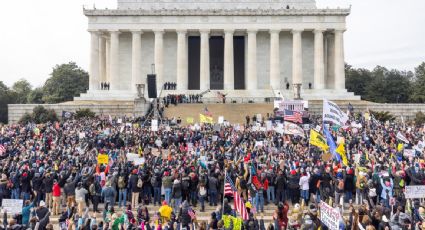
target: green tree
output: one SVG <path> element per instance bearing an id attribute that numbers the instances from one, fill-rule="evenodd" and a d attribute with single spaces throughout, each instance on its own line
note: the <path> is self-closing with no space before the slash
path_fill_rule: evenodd
<path id="1" fill-rule="evenodd" d="M 27 99 L 27 103 L 34 104 L 42 104 L 44 103 L 43 98 L 43 88 L 41 87 L 37 87 L 39 88 L 36 88 L 29 93 Z"/>
<path id="2" fill-rule="evenodd" d="M 6 105 L 14 103 L 14 98 L 12 94 L 12 92 L 1 80 L 0 82 L 0 123 L 7 123 L 8 121 L 8 106 Z"/>
<path id="3" fill-rule="evenodd" d="M 31 92 L 32 91 L 32 87 L 30 83 L 26 80 L 24 79 L 20 79 L 13 84 L 12 88 L 13 92 L 15 95 L 15 103 L 20 104 L 24 104 L 28 102 L 28 96 Z"/>
<path id="4" fill-rule="evenodd" d="M 88 108 L 84 108 L 86 109 L 80 109 L 76 111 L 75 116 L 77 118 L 91 118 L 95 117 L 96 114 Z"/>
<path id="5" fill-rule="evenodd" d="M 89 76 L 87 72 L 82 69 L 74 62 L 70 62 L 67 64 L 57 65 L 54 67 L 50 78 L 46 80 L 45 84 L 43 88 L 43 100 L 47 103 L 58 103 L 66 101 L 71 101 L 76 96 L 88 89 L 89 80 Z"/>
<path id="6" fill-rule="evenodd" d="M 57 116 L 54 110 L 50 109 L 46 109 L 46 108 L 40 105 L 39 105 L 35 107 L 34 107 L 32 115 L 33 121 L 37 124 L 49 122 L 47 121 L 53 122 L 58 120 Z"/>
<path id="7" fill-rule="evenodd" d="M 425 62 L 422 62 L 419 66 L 415 68 L 415 80 L 412 91 L 413 91 L 411 98 L 413 102 L 425 103 Z"/>
<path id="8" fill-rule="evenodd" d="M 366 93 L 366 87 L 372 80 L 371 72 L 369 70 L 365 69 L 358 69 L 352 68 L 352 66 L 346 64 L 345 66 L 346 78 L 346 87 L 349 92 L 353 92 L 357 95 L 361 95 L 363 99 L 365 99 Z"/>

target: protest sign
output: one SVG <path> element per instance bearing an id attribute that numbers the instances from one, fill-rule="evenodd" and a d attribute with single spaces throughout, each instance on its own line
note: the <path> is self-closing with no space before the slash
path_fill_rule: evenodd
<path id="1" fill-rule="evenodd" d="M 414 185 L 410 186 L 406 186 L 405 189 L 405 198 L 407 199 L 424 198 L 425 198 L 425 185 Z"/>
<path id="2" fill-rule="evenodd" d="M 407 158 L 411 157 L 415 157 L 416 156 L 415 151 L 415 149 L 404 149 L 403 155 Z"/>
<path id="3" fill-rule="evenodd" d="M 122 119 L 120 117 L 118 120 L 117 118 L 117 123 L 120 124 L 122 123 Z"/>
<path id="4" fill-rule="evenodd" d="M 224 123 L 224 116 L 219 116 L 218 119 L 218 123 L 220 124 Z"/>
<path id="5" fill-rule="evenodd" d="M 86 137 L 85 133 L 84 132 L 80 132 L 79 134 L 79 138 L 82 139 Z"/>
<path id="6" fill-rule="evenodd" d="M 5 211 L 9 214 L 11 214 L 13 215 L 22 213 L 23 201 L 22 199 L 3 199 L 2 202 L 2 206 Z"/>
<path id="7" fill-rule="evenodd" d="M 158 131 L 158 120 L 156 119 L 152 119 L 151 124 L 151 131 Z"/>
<path id="8" fill-rule="evenodd" d="M 405 136 L 399 131 L 396 136 L 396 138 L 401 140 L 406 143 L 410 143 L 409 142 Z"/>
<path id="9" fill-rule="evenodd" d="M 341 216 L 340 212 L 336 209 L 332 208 L 331 206 L 326 203 L 322 201 L 319 205 L 320 213 L 320 219 L 322 223 L 332 230 L 338 230 L 339 228 L 339 221 L 341 217 Z"/>
<path id="10" fill-rule="evenodd" d="M 273 126 L 272 128 L 272 121 L 268 120 L 265 122 L 266 128 L 267 132 L 268 131 L 272 130 Z"/>
<path id="11" fill-rule="evenodd" d="M 327 100 L 323 100 L 323 122 L 331 122 L 336 125 L 342 126 L 347 122 L 348 118 L 347 114 L 346 114 L 340 109 L 336 103 Z"/>
<path id="12" fill-rule="evenodd" d="M 99 154 L 97 160 L 98 164 L 108 164 L 108 155 L 106 154 Z"/>
<path id="13" fill-rule="evenodd" d="M 299 126 L 290 122 L 286 122 L 286 120 L 283 125 L 284 128 L 283 129 L 285 134 L 288 134 L 298 136 L 305 137 L 304 132 L 304 130 Z"/>

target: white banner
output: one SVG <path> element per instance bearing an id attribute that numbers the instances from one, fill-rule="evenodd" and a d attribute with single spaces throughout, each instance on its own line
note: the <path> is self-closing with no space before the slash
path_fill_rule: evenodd
<path id="1" fill-rule="evenodd" d="M 403 155 L 408 158 L 410 157 L 414 157 L 416 156 L 415 149 L 404 149 Z"/>
<path id="2" fill-rule="evenodd" d="M 425 198 L 425 185 L 415 185 L 411 186 L 406 186 L 405 189 L 405 198 L 410 199 L 421 198 Z"/>
<path id="3" fill-rule="evenodd" d="M 305 137 L 303 128 L 293 123 L 288 122 L 284 121 L 283 125 L 283 129 L 285 134 L 295 135 L 303 137 Z"/>
<path id="4" fill-rule="evenodd" d="M 13 215 L 22 213 L 23 201 L 22 199 L 3 199 L 2 202 L 2 206 L 5 211 L 7 211 L 8 214 L 12 214 Z"/>
<path id="5" fill-rule="evenodd" d="M 272 121 L 268 120 L 265 122 L 266 128 L 267 131 L 273 130 L 272 123 Z"/>
<path id="6" fill-rule="evenodd" d="M 331 230 L 338 230 L 339 228 L 339 221 L 341 217 L 341 216 L 340 212 L 336 209 L 333 208 L 324 202 L 322 201 L 319 205 L 320 214 L 320 218 L 321 222 L 325 225 Z"/>
<path id="7" fill-rule="evenodd" d="M 218 123 L 220 124 L 224 123 L 224 116 L 219 116 L 218 119 Z"/>
<path id="8" fill-rule="evenodd" d="M 396 136 L 396 138 L 401 140 L 406 143 L 410 143 L 409 142 L 405 136 L 399 131 Z"/>
<path id="9" fill-rule="evenodd" d="M 323 100 L 323 122 L 332 122 L 332 123 L 337 125 L 342 126 L 348 121 L 348 116 L 340 109 L 336 103 L 327 100 Z"/>
<path id="10" fill-rule="evenodd" d="M 152 119 L 151 124 L 151 131 L 158 131 L 158 120 L 154 119 Z"/>

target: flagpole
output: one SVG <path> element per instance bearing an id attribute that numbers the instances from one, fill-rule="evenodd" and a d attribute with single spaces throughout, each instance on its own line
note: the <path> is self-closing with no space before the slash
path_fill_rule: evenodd
<path id="1" fill-rule="evenodd" d="M 225 187 L 227 175 L 227 171 L 225 167 L 224 182 L 223 190 L 222 203 L 222 210 L 221 217 L 223 217 L 224 213 L 224 207 L 225 191 Z"/>

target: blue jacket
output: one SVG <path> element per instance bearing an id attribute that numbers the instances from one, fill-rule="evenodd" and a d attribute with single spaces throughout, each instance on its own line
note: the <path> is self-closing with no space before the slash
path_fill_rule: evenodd
<path id="1" fill-rule="evenodd" d="M 22 209 L 22 223 L 23 225 L 27 225 L 28 224 L 30 219 L 31 209 L 32 208 L 34 207 L 34 202 L 33 202 L 27 206 L 24 206 Z"/>
<path id="2" fill-rule="evenodd" d="M 386 199 L 387 199 L 387 191 L 388 189 L 388 193 L 389 197 L 392 197 L 393 195 L 393 180 L 391 177 L 390 182 L 390 186 L 386 186 L 385 183 L 384 183 L 382 178 L 381 177 L 380 182 L 382 187 L 381 198 Z"/>

